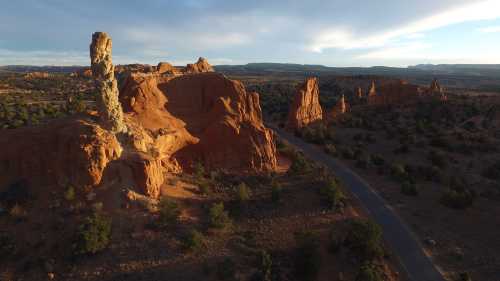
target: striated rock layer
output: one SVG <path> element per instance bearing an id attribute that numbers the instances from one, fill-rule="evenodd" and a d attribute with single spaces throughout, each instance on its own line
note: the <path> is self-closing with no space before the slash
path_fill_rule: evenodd
<path id="1" fill-rule="evenodd" d="M 323 112 L 319 100 L 319 95 L 318 78 L 308 78 L 305 82 L 297 87 L 297 92 L 295 96 L 294 101 L 289 111 L 286 127 L 292 130 L 300 129 L 314 123 L 322 120 L 323 116 Z"/>

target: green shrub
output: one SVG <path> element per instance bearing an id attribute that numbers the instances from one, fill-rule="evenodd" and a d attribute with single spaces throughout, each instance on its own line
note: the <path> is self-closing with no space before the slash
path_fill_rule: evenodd
<path id="1" fill-rule="evenodd" d="M 344 203 L 343 202 L 346 198 L 336 181 L 332 180 L 325 185 L 320 188 L 320 193 L 325 200 L 326 200 L 330 208 L 334 209 L 338 207 L 340 203 Z"/>
<path id="2" fill-rule="evenodd" d="M 94 213 L 93 215 L 86 218 L 83 223 L 79 228 L 77 232 L 76 239 L 74 246 L 75 254 L 81 255 L 90 254 L 94 254 L 103 250 L 107 247 L 110 241 L 111 235 L 111 219 L 103 215 L 98 213 Z"/>
<path id="3" fill-rule="evenodd" d="M 360 158 L 356 160 L 356 167 L 363 169 L 365 169 L 369 168 L 370 164 L 370 158 L 368 157 L 360 157 Z"/>
<path id="4" fill-rule="evenodd" d="M 335 146 L 336 145 L 330 144 L 326 144 L 328 145 L 325 145 L 324 151 L 328 154 L 332 156 L 337 156 L 337 150 Z"/>
<path id="5" fill-rule="evenodd" d="M 191 229 L 185 237 L 183 241 L 184 247 L 189 250 L 196 251 L 197 251 L 203 248 L 205 244 L 205 239 L 204 235 L 200 232 L 194 229 Z"/>
<path id="6" fill-rule="evenodd" d="M 295 154 L 292 160 L 292 164 L 289 170 L 291 173 L 298 174 L 305 174 L 309 172 L 310 172 L 311 168 L 310 164 L 302 154 L 303 153 L 295 153 Z"/>
<path id="7" fill-rule="evenodd" d="M 404 181 L 408 179 L 408 174 L 403 165 L 399 164 L 393 164 L 391 167 L 391 174 L 396 180 L 400 181 Z"/>
<path id="8" fill-rule="evenodd" d="M 280 184 L 274 181 L 272 182 L 271 191 L 271 198 L 272 202 L 277 203 L 281 200 L 282 192 L 282 188 Z"/>
<path id="9" fill-rule="evenodd" d="M 0 260 L 1 260 L 10 256 L 14 255 L 16 251 L 16 247 L 15 242 L 12 237 L 8 234 L 3 232 L 0 232 Z"/>
<path id="10" fill-rule="evenodd" d="M 200 180 L 198 183 L 200 193 L 206 195 L 210 195 L 212 193 L 211 184 L 208 180 Z"/>
<path id="11" fill-rule="evenodd" d="M 449 189 L 440 197 L 440 202 L 444 205 L 450 208 L 457 209 L 465 209 L 472 206 L 476 197 L 474 193 L 469 190 L 459 190 Z"/>
<path id="12" fill-rule="evenodd" d="M 461 273 L 460 273 L 457 279 L 457 281 L 472 281 L 472 278 L 469 273 L 465 272 Z"/>
<path id="13" fill-rule="evenodd" d="M 232 259 L 228 257 L 227 257 L 222 261 L 218 263 L 217 262 L 216 270 L 216 274 L 218 278 L 218 280 L 232 280 L 235 278 L 236 270 L 236 265 Z"/>
<path id="14" fill-rule="evenodd" d="M 500 180 L 500 161 L 499 161 L 488 167 L 483 171 L 482 175 L 487 178 L 493 180 Z"/>
<path id="15" fill-rule="evenodd" d="M 253 276 L 252 280 L 259 281 L 272 281 L 273 279 L 273 263 L 271 255 L 267 252 L 263 250 L 263 251 L 260 252 L 259 257 L 258 266 L 258 270 L 257 274 Z"/>
<path id="16" fill-rule="evenodd" d="M 222 229 L 227 227 L 231 224 L 231 220 L 227 211 L 224 210 L 224 205 L 221 201 L 221 203 L 214 203 L 210 209 L 209 210 L 209 218 L 211 227 L 218 228 Z"/>
<path id="17" fill-rule="evenodd" d="M 360 268 L 358 273 L 356 277 L 356 281 L 382 281 L 384 280 L 379 268 L 377 265 L 370 263 L 364 263 Z"/>
<path id="18" fill-rule="evenodd" d="M 379 225 L 374 222 L 370 220 L 360 219 L 353 219 L 350 223 L 350 227 L 348 234 L 346 238 L 346 242 L 350 249 L 354 251 L 362 260 L 371 260 L 383 256 L 384 252 L 382 246 L 382 230 Z"/>
<path id="19" fill-rule="evenodd" d="M 180 210 L 178 205 L 175 201 L 171 199 L 166 197 L 162 197 L 159 202 L 158 207 L 158 212 L 159 214 L 158 219 L 158 223 L 159 227 L 164 228 L 166 228 L 176 224 L 178 220 L 180 214 Z"/>
<path id="20" fill-rule="evenodd" d="M 205 174 L 205 169 L 202 163 L 200 162 L 196 162 L 194 165 L 193 169 L 194 175 L 198 181 L 204 178 Z"/>
<path id="21" fill-rule="evenodd" d="M 73 186 L 69 186 L 65 193 L 64 194 L 64 198 L 68 201 L 72 201 L 74 200 L 76 196 L 74 187 Z"/>
<path id="22" fill-rule="evenodd" d="M 434 151 L 434 150 L 429 153 L 429 157 L 428 157 L 432 164 L 442 169 L 446 168 L 448 164 L 447 158 L 446 157 L 444 153 L 439 151 Z"/>
<path id="23" fill-rule="evenodd" d="M 299 280 L 309 281 L 316 280 L 319 271 L 321 266 L 321 257 L 319 247 L 319 240 L 316 234 L 309 232 L 304 232 L 296 235 L 296 239 L 298 244 L 297 252 L 295 258 L 295 263 L 294 261 L 296 275 Z"/>
<path id="24" fill-rule="evenodd" d="M 343 148 L 341 151 L 341 154 L 343 158 L 348 159 L 350 160 L 355 158 L 355 153 L 352 148 L 348 147 L 347 148 Z"/>
<path id="25" fill-rule="evenodd" d="M 373 154 L 369 157 L 372 159 L 370 159 L 372 163 L 376 166 L 381 166 L 385 164 L 385 161 L 383 157 L 379 154 Z"/>
<path id="26" fill-rule="evenodd" d="M 418 196 L 418 190 L 415 183 L 412 183 L 408 181 L 405 181 L 401 186 L 401 193 L 405 195 L 412 196 Z"/>
<path id="27" fill-rule="evenodd" d="M 250 198 L 250 191 L 247 185 L 243 182 L 237 186 L 237 194 L 236 192 L 237 201 L 241 204 L 249 200 Z"/>

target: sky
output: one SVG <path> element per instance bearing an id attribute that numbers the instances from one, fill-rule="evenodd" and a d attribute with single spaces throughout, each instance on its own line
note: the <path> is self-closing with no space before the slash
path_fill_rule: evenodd
<path id="1" fill-rule="evenodd" d="M 439 64 L 456 63 L 491 63 L 500 64 L 500 0 L 292 0 L 286 1 L 258 0 L 113 0 L 2 0 L 2 6 L 0 12 L 0 65 L 22 64 L 27 65 L 89 65 L 89 46 L 92 33 L 96 31 L 106 31 L 113 38 L 113 60 L 115 64 L 141 63 L 156 64 L 161 60 L 180 65 L 196 61 L 199 56 L 206 57 L 211 64 L 244 64 L 254 62 L 267 62 L 313 64 L 332 66 L 404 66 L 427 63 Z"/>

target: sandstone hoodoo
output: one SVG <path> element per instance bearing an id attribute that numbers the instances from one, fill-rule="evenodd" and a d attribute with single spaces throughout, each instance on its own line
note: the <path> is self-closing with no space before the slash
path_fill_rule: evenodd
<path id="1" fill-rule="evenodd" d="M 337 102 L 334 108 L 331 110 L 329 118 L 333 120 L 346 113 L 350 110 L 350 105 L 346 102 L 345 97 L 343 94 L 340 99 Z"/>
<path id="2" fill-rule="evenodd" d="M 90 53 L 92 74 L 96 80 L 96 88 L 99 93 L 97 101 L 99 113 L 104 127 L 116 133 L 125 131 L 126 128 L 123 122 L 123 114 L 121 106 L 118 100 L 118 91 L 117 82 L 114 75 L 114 66 L 112 63 L 112 42 L 110 37 L 104 32 L 95 32 L 92 37 L 92 42 L 90 46 Z"/>
<path id="3" fill-rule="evenodd" d="M 305 82 L 297 87 L 297 92 L 288 114 L 288 118 L 286 127 L 291 130 L 295 130 L 300 129 L 314 123 L 321 121 L 323 117 L 323 111 L 319 102 L 319 95 L 318 78 L 308 78 Z"/>

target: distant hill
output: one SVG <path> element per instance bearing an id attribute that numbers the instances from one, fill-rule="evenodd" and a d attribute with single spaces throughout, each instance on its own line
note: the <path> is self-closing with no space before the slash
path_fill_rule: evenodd
<path id="1" fill-rule="evenodd" d="M 408 69 L 420 70 L 439 74 L 458 75 L 484 76 L 493 77 L 500 77 L 500 64 L 441 64 L 437 65 L 429 64 L 422 64 L 414 66 L 409 66 Z"/>
<path id="2" fill-rule="evenodd" d="M 88 65 L 87 67 L 83 66 L 40 66 L 18 65 L 8 65 L 6 66 L 0 66 L 0 71 L 19 72 L 40 72 L 63 73 L 70 73 L 82 70 L 84 68 L 88 68 Z"/>

